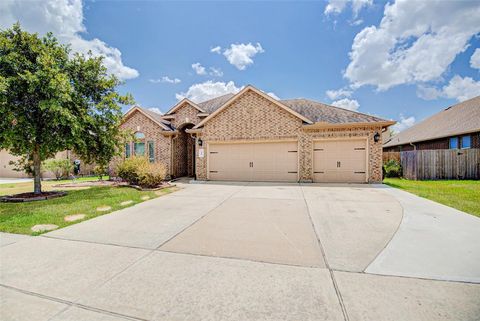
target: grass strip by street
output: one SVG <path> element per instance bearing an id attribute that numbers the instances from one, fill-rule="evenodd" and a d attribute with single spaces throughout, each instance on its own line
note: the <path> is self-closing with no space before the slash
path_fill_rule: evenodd
<path id="1" fill-rule="evenodd" d="M 84 187 L 80 189 L 74 188 L 67 188 L 61 189 L 69 192 L 67 196 L 49 200 L 23 203 L 0 203 L 0 231 L 4 232 L 34 235 L 43 234 L 38 232 L 32 232 L 31 228 L 38 224 L 55 224 L 60 228 L 86 220 L 137 204 L 147 200 L 155 198 L 173 192 L 176 188 L 168 188 L 157 191 L 139 191 L 135 189 L 126 187 L 111 187 Z M 0 195 L 12 194 L 31 190 L 32 183 L 26 183 L 10 184 L 15 186 L 11 187 L 9 183 L 0 185 Z M 65 221 L 65 216 L 75 215 L 84 214 L 84 219 L 71 222 Z M 45 185 L 45 190 L 49 190 L 56 189 L 51 186 L 59 183 L 57 180 L 52 183 L 48 182 Z M 110 209 L 103 211 L 96 210 L 101 207 Z M 17 185 L 29 184 L 29 186 L 19 186 Z"/>
<path id="2" fill-rule="evenodd" d="M 401 189 L 414 194 L 460 210 L 478 217 L 480 217 L 480 181 L 472 180 L 429 180 L 419 181 L 394 178 L 385 178 L 383 183 L 390 186 Z"/>

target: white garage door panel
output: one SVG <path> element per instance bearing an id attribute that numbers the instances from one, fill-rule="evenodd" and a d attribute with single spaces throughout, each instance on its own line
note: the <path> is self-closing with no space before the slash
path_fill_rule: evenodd
<path id="1" fill-rule="evenodd" d="M 298 146 L 297 142 L 276 142 L 272 143 L 246 143 L 224 144 L 209 144 L 209 179 L 214 180 L 264 181 L 298 181 Z"/>
<path id="2" fill-rule="evenodd" d="M 322 141 L 318 141 L 314 143 L 314 182 L 365 182 L 367 166 L 366 161 L 366 140 L 344 140 Z"/>

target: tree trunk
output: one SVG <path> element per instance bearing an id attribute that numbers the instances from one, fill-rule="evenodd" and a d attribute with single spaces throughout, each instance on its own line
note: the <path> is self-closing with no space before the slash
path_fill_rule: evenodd
<path id="1" fill-rule="evenodd" d="M 41 194 L 42 190 L 41 189 L 41 162 L 39 150 L 38 146 L 35 146 L 35 148 L 33 152 L 33 156 L 34 174 L 34 194 Z"/>

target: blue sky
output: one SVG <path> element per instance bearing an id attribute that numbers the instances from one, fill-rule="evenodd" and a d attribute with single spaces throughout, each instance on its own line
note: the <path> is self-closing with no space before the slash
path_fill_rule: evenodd
<path id="1" fill-rule="evenodd" d="M 25 7 L 25 2 L 7 2 L 0 17 L 0 26 L 4 27 L 13 19 L 19 20 L 28 30 L 41 32 L 51 30 L 62 35 L 61 39 L 80 51 L 90 49 L 111 58 L 108 67 L 126 82 L 120 90 L 132 93 L 137 103 L 143 107 L 157 108 L 165 112 L 183 96 L 199 100 L 230 91 L 235 91 L 247 84 L 251 84 L 282 99 L 304 97 L 388 118 L 403 121 L 400 130 L 456 102 L 480 94 L 480 50 L 474 55 L 480 46 L 480 3 L 464 1 L 396 1 L 384 2 L 368 0 L 341 0 L 296 2 L 254 2 L 104 1 L 54 0 Z M 193 69 L 195 63 L 199 74 Z M 214 47 L 221 47 L 212 53 Z M 56 15 L 62 19 L 52 19 Z"/>

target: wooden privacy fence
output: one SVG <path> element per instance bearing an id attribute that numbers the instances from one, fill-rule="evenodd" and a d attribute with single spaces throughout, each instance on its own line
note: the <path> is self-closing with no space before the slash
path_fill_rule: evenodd
<path id="1" fill-rule="evenodd" d="M 435 179 L 480 179 L 480 149 L 475 149 L 455 150 L 421 150 L 400 152 L 400 159 L 403 171 L 403 177 L 409 179 L 420 180 Z"/>
<path id="2" fill-rule="evenodd" d="M 400 162 L 400 152 L 383 152 L 382 156 L 383 160 L 383 164 L 390 160 L 394 160 Z"/>

